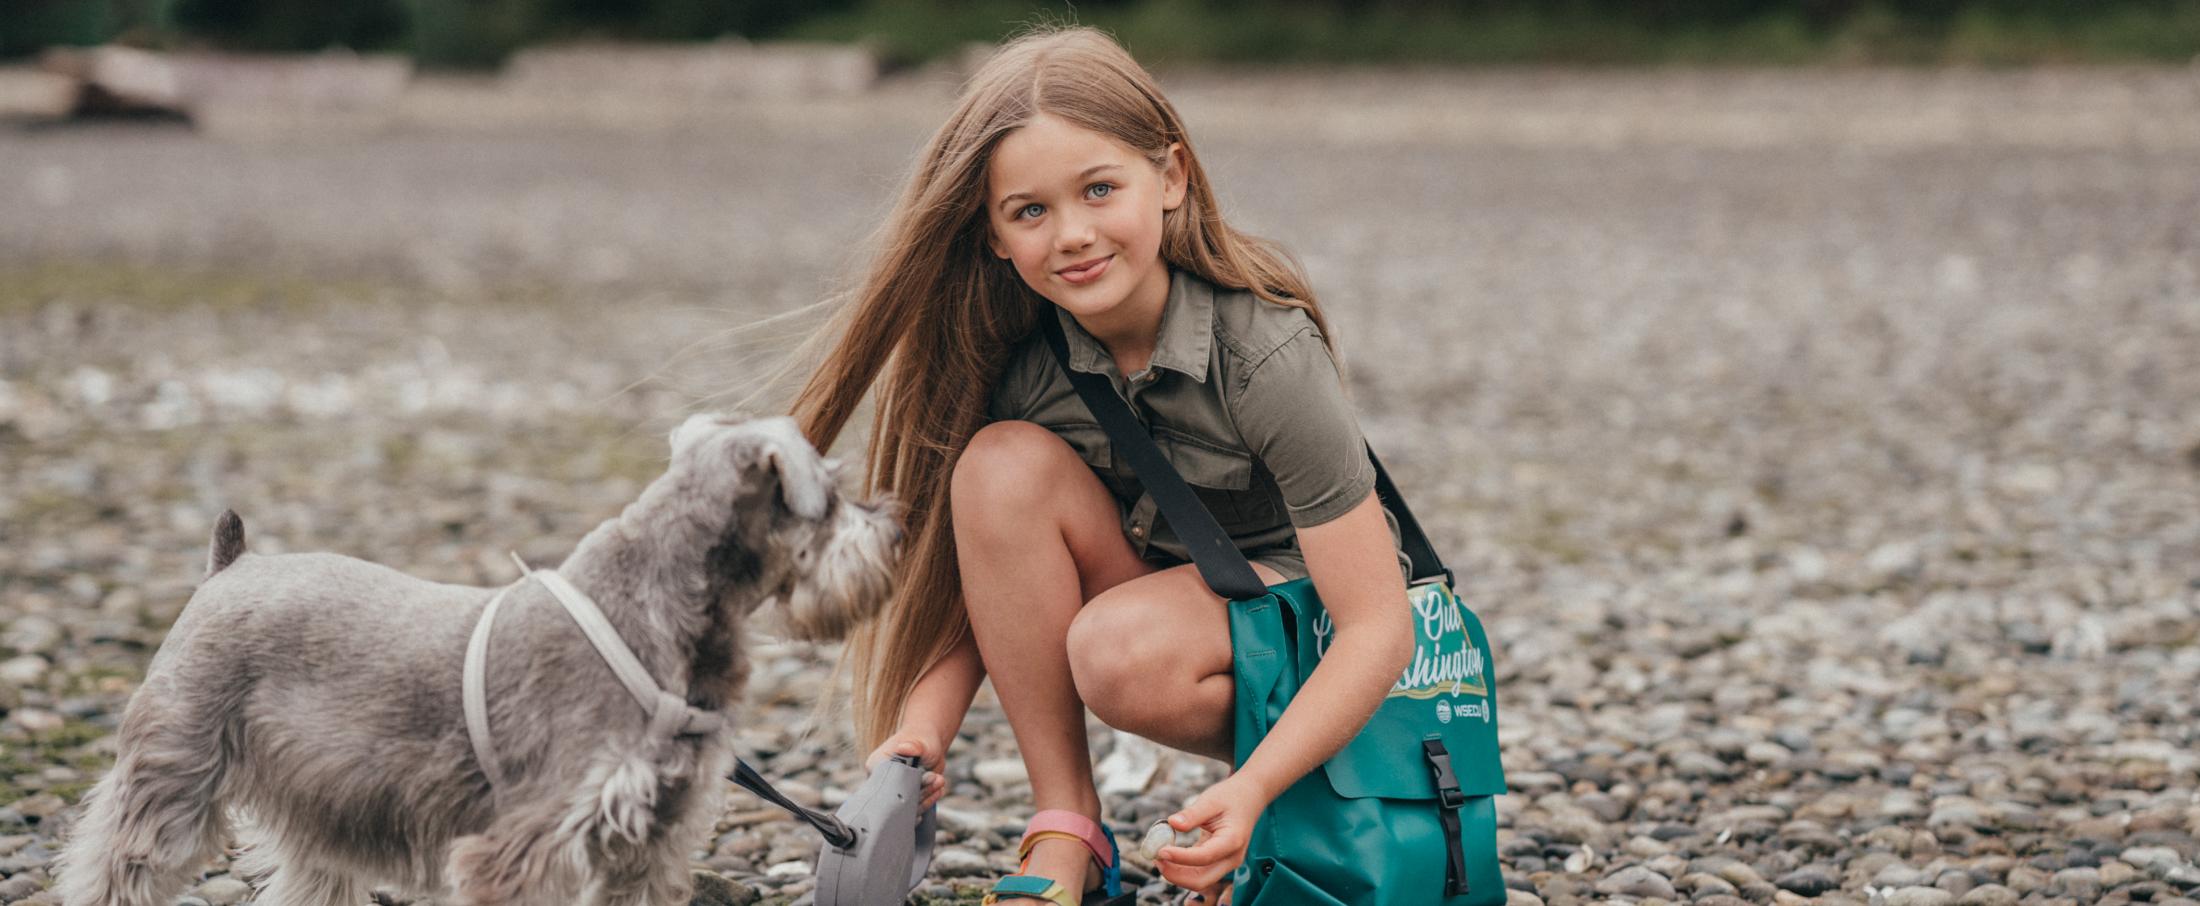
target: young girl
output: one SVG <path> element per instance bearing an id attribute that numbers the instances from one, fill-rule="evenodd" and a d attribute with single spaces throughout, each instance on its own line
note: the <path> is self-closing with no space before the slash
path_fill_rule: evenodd
<path id="1" fill-rule="evenodd" d="M 912 173 L 831 353 L 797 398 L 795 412 L 821 449 L 839 434 L 868 389 L 877 392 L 867 480 L 906 505 L 909 547 L 887 612 L 851 641 L 859 732 L 877 760 L 896 752 L 924 759 L 928 803 L 942 795 L 944 757 L 983 678 L 989 674 L 1028 768 L 1037 812 L 1021 849 L 1022 869 L 998 884 L 989 902 L 1116 902 L 1116 846 L 1100 821 L 1083 713 L 1173 747 L 1229 761 L 1234 687 L 1226 603 L 1209 590 L 1121 455 L 1115 455 L 1035 329 L 1038 318 L 1058 318 L 1069 339 L 1070 368 L 1106 375 L 1267 583 L 1310 575 L 1336 626 L 1323 662 L 1247 761 L 1168 820 L 1178 831 L 1205 828 L 1204 841 L 1159 852 L 1161 875 L 1213 902 L 1246 852 L 1250 831 L 1267 804 L 1358 734 L 1414 650 L 1395 526 L 1375 499 L 1373 469 L 1341 387 L 1322 315 L 1304 278 L 1278 249 L 1226 226 L 1182 123 L 1149 76 L 1113 40 L 1087 28 L 1031 33 L 1008 44 L 975 74 Z"/>

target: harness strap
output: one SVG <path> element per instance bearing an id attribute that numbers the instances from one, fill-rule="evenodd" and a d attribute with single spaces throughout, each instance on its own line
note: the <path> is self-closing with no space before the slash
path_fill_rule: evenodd
<path id="1" fill-rule="evenodd" d="M 677 735 L 703 735 L 718 731 L 723 725 L 722 716 L 687 705 L 682 689 L 666 690 L 659 687 L 595 604 L 555 570 L 535 570 L 529 574 L 539 578 L 569 614 L 640 705 L 652 714 L 651 725 L 653 733 L 673 733 Z"/>
<path id="2" fill-rule="evenodd" d="M 1441 738 L 1428 738 L 1423 740 L 1422 748 L 1438 793 L 1439 819 L 1444 833 L 1446 862 L 1445 897 L 1464 896 L 1469 892 L 1462 841 L 1460 810 L 1466 803 L 1466 798 L 1456 779 L 1449 753 Z"/>
<path id="3" fill-rule="evenodd" d="M 533 577 L 541 581 L 577 625 L 633 697 L 649 715 L 649 738 L 710 735 L 720 732 L 725 726 L 723 715 L 688 705 L 682 691 L 660 688 L 593 601 L 554 570 L 530 570 L 522 579 L 498 591 L 483 611 L 469 640 L 462 676 L 462 698 L 468 733 L 477 761 L 493 787 L 503 785 L 504 779 L 491 737 L 486 702 L 486 663 L 489 641 L 501 603 L 513 588 Z"/>
<path id="4" fill-rule="evenodd" d="M 495 618 L 504 599 L 518 583 L 502 588 L 492 597 L 479 618 L 470 638 L 465 658 L 462 680 L 462 697 L 468 733 L 477 761 L 493 787 L 503 785 L 502 771 L 490 740 L 486 703 L 485 666 L 487 648 Z"/>

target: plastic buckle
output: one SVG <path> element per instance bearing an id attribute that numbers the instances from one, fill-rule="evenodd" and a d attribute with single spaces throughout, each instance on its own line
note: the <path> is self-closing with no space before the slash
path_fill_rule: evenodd
<path id="1" fill-rule="evenodd" d="M 1461 808 L 1466 804 L 1466 798 L 1457 781 L 1447 749 L 1440 738 L 1428 738 L 1423 741 L 1424 755 L 1429 764 L 1442 807 L 1454 810 Z"/>

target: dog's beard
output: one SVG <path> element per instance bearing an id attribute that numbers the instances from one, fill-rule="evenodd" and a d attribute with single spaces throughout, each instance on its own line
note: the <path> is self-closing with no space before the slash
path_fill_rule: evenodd
<path id="1" fill-rule="evenodd" d="M 888 597 L 897 547 L 898 531 L 888 519 L 853 520 L 839 531 L 834 542 L 823 550 L 812 571 L 793 576 L 782 594 L 774 596 L 777 606 L 766 608 L 773 613 L 773 634 L 805 641 L 830 641 L 845 638 L 856 626 L 874 616 Z"/>

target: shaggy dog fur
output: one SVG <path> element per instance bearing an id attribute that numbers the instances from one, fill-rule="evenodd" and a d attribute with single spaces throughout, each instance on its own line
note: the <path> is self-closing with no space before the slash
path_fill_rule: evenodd
<path id="1" fill-rule="evenodd" d="M 247 554 L 241 521 L 225 512 L 212 543 L 208 575 L 169 633 L 122 717 L 117 764 L 90 792 L 62 860 L 57 886 L 66 906 L 166 906 L 225 842 L 230 806 L 248 817 L 237 828 L 251 845 L 236 870 L 262 884 L 255 902 L 295 906 L 360 906 L 376 884 L 462 904 L 686 904 L 691 893 L 687 858 L 719 818 L 732 755 L 727 734 L 644 739 L 648 717 L 568 615 L 538 581 L 513 589 L 498 616 L 487 672 L 490 725 L 507 783 L 492 789 L 471 748 L 461 705 L 461 672 L 469 635 L 495 589 L 428 582 L 366 561 L 327 553 Z M 737 701 L 746 673 L 742 620 L 766 601 L 776 601 L 785 632 L 801 638 L 837 638 L 882 602 L 900 529 L 886 508 L 839 499 L 835 472 L 784 418 L 746 422 L 698 414 L 673 431 L 671 467 L 617 517 L 591 531 L 557 570 L 598 604 L 656 682 L 702 710 L 723 713 Z"/>

